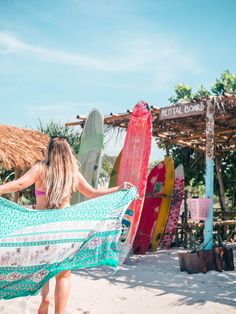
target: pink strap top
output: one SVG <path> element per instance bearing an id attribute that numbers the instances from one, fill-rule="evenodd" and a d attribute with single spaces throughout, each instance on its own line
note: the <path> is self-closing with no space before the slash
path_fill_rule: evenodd
<path id="1" fill-rule="evenodd" d="M 46 192 L 35 189 L 35 195 L 38 196 L 43 196 L 47 193 Z"/>

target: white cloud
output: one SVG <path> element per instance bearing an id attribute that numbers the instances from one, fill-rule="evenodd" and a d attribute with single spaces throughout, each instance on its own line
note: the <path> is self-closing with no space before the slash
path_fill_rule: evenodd
<path id="1" fill-rule="evenodd" d="M 102 69 L 104 66 L 100 61 L 92 58 L 81 56 L 83 55 L 69 53 L 46 48 L 34 45 L 28 44 L 14 36 L 8 33 L 0 32 L 0 48 L 3 52 L 16 53 L 20 53 L 22 52 L 29 53 L 34 56 L 39 57 L 47 61 L 65 64 L 81 66 L 90 67 L 100 69 Z"/>
<path id="2" fill-rule="evenodd" d="M 27 43 L 8 33 L 0 32 L 0 51 L 4 53 L 24 53 L 29 54 L 32 56 L 41 58 L 43 60 L 55 63 L 64 64 L 95 69 L 105 71 L 128 71 L 133 70 L 141 66 L 147 62 L 138 54 L 135 58 L 133 55 L 118 57 L 110 56 L 104 60 L 102 59 L 84 56 L 78 53 L 71 53 L 42 47 L 30 44 Z"/>
<path id="3" fill-rule="evenodd" d="M 0 49 L 3 50 L 10 52 L 17 52 L 24 51 L 28 49 L 28 46 L 23 42 L 19 40 L 13 36 L 7 33 L 1 32 L 0 33 Z"/>
<path id="4" fill-rule="evenodd" d="M 113 72 L 137 72 L 141 71 L 153 78 L 153 84 L 158 85 L 162 87 L 168 83 L 172 77 L 181 71 L 186 71 L 195 74 L 197 74 L 201 68 L 197 59 L 192 52 L 187 52 L 187 48 L 182 48 L 174 39 L 166 39 L 160 36 L 147 34 L 136 34 L 128 33 L 124 34 L 119 41 L 111 39 L 110 45 L 114 48 L 115 53 L 111 55 L 104 55 L 103 59 L 95 57 L 85 56 L 79 53 L 73 53 L 56 50 L 34 45 L 27 43 L 8 33 L 0 32 L 0 52 L 9 53 L 23 53 L 28 54 L 32 57 L 36 57 L 48 62 L 70 65 L 98 70 Z"/>

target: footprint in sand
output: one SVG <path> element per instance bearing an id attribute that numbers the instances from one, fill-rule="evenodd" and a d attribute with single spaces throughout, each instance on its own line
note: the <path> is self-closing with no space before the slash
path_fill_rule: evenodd
<path id="1" fill-rule="evenodd" d="M 124 301 L 128 299 L 125 297 L 118 297 L 119 300 Z"/>
<path id="2" fill-rule="evenodd" d="M 90 312 L 89 311 L 85 311 L 80 308 L 77 308 L 77 311 L 81 311 L 82 313 L 83 314 L 90 314 Z"/>

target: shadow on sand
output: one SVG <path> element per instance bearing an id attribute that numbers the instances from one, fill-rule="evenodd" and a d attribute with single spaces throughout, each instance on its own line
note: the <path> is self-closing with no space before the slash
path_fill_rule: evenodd
<path id="1" fill-rule="evenodd" d="M 93 280 L 105 279 L 116 285 L 123 285 L 124 289 L 131 289 L 135 287 L 142 287 L 156 290 L 155 296 L 157 297 L 162 295 L 171 294 L 179 295 L 180 299 L 171 306 L 186 304 L 189 305 L 197 304 L 202 305 L 208 301 L 219 303 L 232 306 L 236 306 L 236 272 L 232 271 L 222 272 L 210 271 L 204 274 L 190 274 L 180 271 L 179 263 L 177 253 L 180 250 L 174 249 L 170 250 L 160 250 L 154 253 L 149 253 L 142 256 L 130 255 L 122 266 L 120 266 L 116 272 L 109 271 L 105 272 L 100 269 L 95 269 L 81 270 L 76 272 L 79 276 L 88 277 Z M 234 248 L 234 256 L 236 255 L 236 251 Z"/>

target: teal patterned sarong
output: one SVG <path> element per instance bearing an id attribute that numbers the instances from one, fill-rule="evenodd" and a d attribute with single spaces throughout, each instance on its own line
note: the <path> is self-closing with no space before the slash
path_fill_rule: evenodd
<path id="1" fill-rule="evenodd" d="M 44 210 L 37 210 L 25 208 L 5 199 L 0 198 L 0 299 L 7 299 L 36 294 L 49 279 L 64 270 L 74 270 L 99 266 L 104 266 L 117 267 L 119 258 L 119 251 L 118 246 L 121 233 L 121 221 L 125 211 L 129 205 L 137 196 L 137 192 L 136 188 L 131 188 L 130 190 L 113 193 L 62 209 Z"/>

